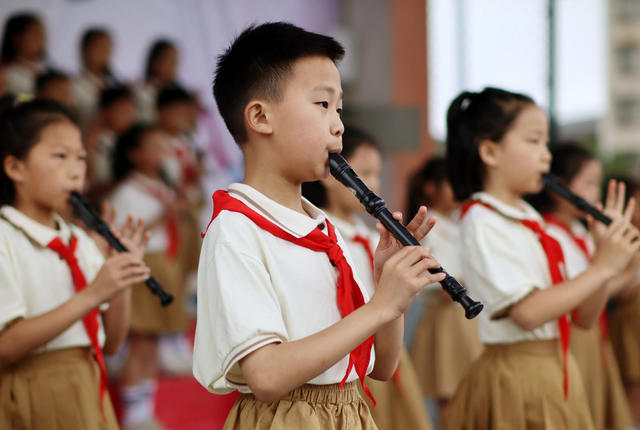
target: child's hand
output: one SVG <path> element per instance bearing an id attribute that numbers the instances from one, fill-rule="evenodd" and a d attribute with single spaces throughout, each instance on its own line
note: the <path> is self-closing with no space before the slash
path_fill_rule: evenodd
<path id="1" fill-rule="evenodd" d="M 399 250 L 404 247 L 379 221 L 376 226 L 381 235 L 374 256 L 374 279 L 377 283 L 381 274 L 383 266 L 387 260 Z M 435 218 L 430 216 L 427 220 L 427 210 L 425 206 L 420 206 L 418 211 L 410 223 L 406 227 L 409 232 L 419 241 L 424 238 L 435 224 Z M 393 216 L 397 221 L 402 222 L 402 214 L 394 211 Z"/>
<path id="2" fill-rule="evenodd" d="M 125 222 L 121 228 L 113 231 L 115 235 L 129 252 L 142 259 L 145 253 L 148 242 L 150 238 L 150 233 L 144 231 L 144 223 L 141 217 L 139 217 L 136 224 L 134 225 L 133 215 L 129 214 Z"/>
<path id="3" fill-rule="evenodd" d="M 135 284 L 146 281 L 150 275 L 150 270 L 144 263 L 141 257 L 129 252 L 116 254 L 107 258 L 93 282 L 84 289 L 81 293 L 88 295 L 96 306 L 109 301 L 122 291 Z"/>
<path id="4" fill-rule="evenodd" d="M 612 179 L 608 183 L 605 208 L 599 203 L 595 206 L 614 221 L 625 218 L 626 213 L 632 214 L 636 203 L 634 198 L 630 198 L 625 207 L 625 195 L 626 187 L 623 182 L 618 182 Z M 597 246 L 602 238 L 606 234 L 607 226 L 600 222 L 596 221 L 589 215 L 587 218 L 589 225 L 589 229 L 592 233 Z"/>
<path id="5" fill-rule="evenodd" d="M 592 260 L 592 265 L 600 267 L 608 273 L 610 278 L 623 271 L 640 248 L 639 231 L 629 222 L 634 209 L 634 205 L 632 201 L 624 211 L 621 218 L 613 219 L 612 223 L 604 229 L 599 240 L 597 249 Z"/>
<path id="6" fill-rule="evenodd" d="M 134 227 L 133 216 L 129 214 L 123 225 L 118 229 L 115 225 L 115 221 L 117 217 L 117 210 L 110 205 L 106 200 L 102 204 L 101 218 L 106 222 L 110 229 L 125 247 L 128 251 L 133 253 L 141 258 L 144 254 L 151 233 L 144 232 L 144 221 L 139 217 Z M 105 258 L 107 258 L 117 253 L 107 242 L 105 239 L 96 232 L 91 231 L 90 234 Z"/>
<path id="7" fill-rule="evenodd" d="M 408 246 L 401 249 L 392 255 L 385 263 L 374 295 L 369 303 L 382 307 L 386 319 L 390 321 L 397 318 L 403 314 L 422 288 L 429 284 L 442 281 L 445 277 L 445 273 L 430 274 L 428 270 L 440 267 L 439 263 L 435 260 L 426 247 L 418 246 Z"/>

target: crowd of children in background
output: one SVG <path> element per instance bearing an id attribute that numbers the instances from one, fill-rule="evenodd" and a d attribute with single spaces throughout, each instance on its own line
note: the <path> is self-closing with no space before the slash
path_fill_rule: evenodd
<path id="1" fill-rule="evenodd" d="M 112 382 L 118 380 L 124 423 L 127 428 L 153 423 L 154 392 L 158 374 L 191 375 L 192 347 L 188 335 L 195 321 L 195 279 L 203 217 L 210 214 L 210 198 L 205 198 L 213 184 L 223 186 L 237 178 L 241 168 L 240 151 L 226 143 L 213 117 L 198 103 L 199 96 L 178 82 L 179 54 L 177 46 L 171 40 L 157 39 L 150 47 L 140 82 L 124 82 L 113 70 L 110 63 L 114 47 L 108 29 L 100 27 L 87 28 L 74 48 L 79 50 L 81 71 L 75 76 L 47 64 L 46 28 L 37 14 L 25 12 L 11 15 L 4 24 L 0 62 L 0 95 L 11 94 L 21 103 L 31 99 L 51 99 L 66 107 L 79 127 L 86 150 L 87 171 L 84 192 L 97 207 L 108 200 L 119 212 L 116 224 L 123 223 L 127 214 L 142 218 L 146 229 L 152 232 L 144 260 L 161 284 L 177 298 L 172 306 L 164 308 L 145 289 L 133 289 L 131 326 L 127 341 L 117 354 L 106 357 L 106 366 Z"/>
<path id="2" fill-rule="evenodd" d="M 486 304 L 478 320 L 466 320 L 462 311 L 436 283 L 425 288 L 418 298 L 423 307 L 422 318 L 413 338 L 406 340 L 391 382 L 365 381 L 379 405 L 370 411 L 380 429 L 431 429 L 423 395 L 434 400 L 439 429 L 547 428 L 624 429 L 640 423 L 640 260 L 637 242 L 625 225 L 640 227 L 640 209 L 626 202 L 640 197 L 640 184 L 628 177 L 609 184 L 604 210 L 615 220 L 611 227 L 586 222 L 585 214 L 555 196 L 540 192 L 540 175 L 549 170 L 575 192 L 597 206 L 602 185 L 602 167 L 594 156 L 578 145 L 567 144 L 547 149 L 548 131 L 544 114 L 528 96 L 489 88 L 480 93 L 463 93 L 452 102 L 448 116 L 447 158 L 432 157 L 410 177 L 405 218 L 410 220 L 424 204 L 437 219 L 436 225 L 422 241 L 449 273 L 466 285 L 472 295 Z M 156 380 L 161 373 L 191 374 L 193 348 L 187 334 L 195 318 L 195 283 L 204 217 L 211 213 L 209 193 L 237 179 L 240 160 L 237 149 L 228 149 L 218 135 L 214 118 L 200 105 L 197 96 L 176 80 L 180 52 L 171 40 L 159 39 L 151 46 L 140 83 L 124 83 L 110 67 L 112 43 L 108 29 L 87 28 L 79 42 L 82 71 L 75 77 L 46 65 L 46 30 L 36 14 L 15 14 L 5 23 L 0 62 L 0 94 L 12 94 L 18 99 L 53 99 L 69 111 L 32 104 L 15 116 L 47 115 L 64 125 L 68 111 L 79 126 L 86 151 L 86 179 L 83 190 L 97 206 L 106 201 L 116 210 L 114 225 L 124 225 L 124 236 L 140 243 L 142 234 L 127 215 L 139 218 L 150 235 L 138 248 L 137 276 L 150 271 L 176 299 L 173 305 L 165 309 L 144 288 L 130 290 L 131 319 L 125 346 L 105 349 L 105 366 L 111 380 L 118 381 L 125 429 L 160 428 L 153 415 Z M 350 191 L 332 178 L 303 184 L 304 196 L 324 211 L 344 240 L 363 290 L 374 296 L 374 252 L 380 235 L 358 217 L 363 208 Z M 381 152 L 373 137 L 348 125 L 343 136 L 343 155 L 372 190 L 378 191 L 382 163 Z M 84 254 L 91 278 L 99 279 L 104 258 L 73 228 Z M 34 227 L 16 211 L 6 210 L 0 214 L 7 223 L 28 230 Z M 109 303 L 111 314 L 130 304 L 113 301 L 115 292 L 102 293 L 96 303 Z M 105 324 L 104 331 L 120 345 L 124 333 Z M 563 257 L 552 255 L 550 241 L 561 246 Z M 23 325 L 2 319 L 17 334 Z M 111 405 L 92 412 L 112 416 Z M 14 194 L 1 203 L 14 204 Z M 556 347 L 558 338 L 563 345 L 562 355 Z"/>

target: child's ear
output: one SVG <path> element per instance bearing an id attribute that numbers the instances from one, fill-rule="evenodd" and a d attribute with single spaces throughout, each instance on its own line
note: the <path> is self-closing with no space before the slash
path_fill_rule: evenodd
<path id="1" fill-rule="evenodd" d="M 480 159 L 488 166 L 492 167 L 496 166 L 498 162 L 498 158 L 499 144 L 488 139 L 483 139 L 478 146 L 478 151 Z"/>
<path id="2" fill-rule="evenodd" d="M 24 165 L 23 161 L 19 159 L 14 156 L 7 156 L 3 161 L 3 168 L 5 173 L 13 182 L 18 183 L 22 182 L 24 178 L 23 172 L 24 170 Z"/>
<path id="3" fill-rule="evenodd" d="M 258 134 L 269 135 L 273 133 L 273 128 L 270 119 L 269 103 L 261 100 L 251 100 L 246 106 L 244 110 L 244 115 L 245 123 L 248 129 Z"/>
<path id="4" fill-rule="evenodd" d="M 425 183 L 424 182 L 423 189 L 424 194 L 430 201 L 434 201 L 438 198 L 439 192 L 437 184 L 433 181 L 429 181 Z"/>

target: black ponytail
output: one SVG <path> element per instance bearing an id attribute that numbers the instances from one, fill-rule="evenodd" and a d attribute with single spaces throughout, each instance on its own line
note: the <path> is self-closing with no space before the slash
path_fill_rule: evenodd
<path id="1" fill-rule="evenodd" d="M 495 88 L 486 88 L 480 93 L 464 92 L 457 96 L 451 103 L 447 113 L 446 163 L 449 180 L 453 189 L 456 200 L 463 201 L 473 193 L 482 190 L 485 173 L 483 164 L 478 152 L 478 145 L 480 141 L 487 139 L 497 142 L 501 140 L 523 108 L 529 105 L 535 105 L 534 101 L 528 96 Z"/>

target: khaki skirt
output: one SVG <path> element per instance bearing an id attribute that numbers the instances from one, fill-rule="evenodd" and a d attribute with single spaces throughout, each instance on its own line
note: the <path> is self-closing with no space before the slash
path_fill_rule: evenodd
<path id="1" fill-rule="evenodd" d="M 400 430 L 404 429 L 421 430 L 432 430 L 431 422 L 426 410 L 422 392 L 417 379 L 413 364 L 406 350 L 402 347 L 398 370 L 400 380 L 380 381 L 367 377 L 365 382 L 376 400 L 377 404 L 374 408 L 367 400 L 368 406 L 376 424 L 380 430 Z M 361 396 L 366 400 L 368 399 L 358 383 Z"/>
<path id="2" fill-rule="evenodd" d="M 411 354 L 418 378 L 425 396 L 447 400 L 452 397 L 460 381 L 473 361 L 479 356 L 483 348 L 478 336 L 477 320 L 466 320 L 463 309 L 457 304 L 448 299 L 447 303 L 440 301 L 427 305 L 415 335 L 411 350 Z"/>
<path id="3" fill-rule="evenodd" d="M 180 221 L 180 240 L 178 257 L 183 273 L 187 274 L 197 270 L 202 241 L 201 232 L 205 229 L 200 224 L 199 212 L 201 211 L 202 204 L 190 204 L 186 212 L 182 217 Z"/>
<path id="4" fill-rule="evenodd" d="M 590 430 L 594 429 L 580 374 L 572 355 L 568 354 L 569 392 L 568 400 L 564 399 L 563 384 L 562 355 L 559 340 L 522 342 L 513 344 L 485 345 L 484 353 L 472 365 L 449 404 L 446 421 L 450 430 L 501 430 L 505 429 L 532 430 Z"/>
<path id="5" fill-rule="evenodd" d="M 622 378 L 625 384 L 640 384 L 640 297 L 633 298 L 622 302 L 610 313 L 610 333 L 611 343 L 616 356 Z"/>
<path id="6" fill-rule="evenodd" d="M 377 429 L 376 425 L 364 400 L 360 397 L 357 387 L 358 381 L 354 381 L 341 388 L 337 384 L 327 385 L 313 385 L 307 384 L 295 389 L 278 401 L 269 403 L 264 403 L 256 399 L 253 394 L 244 394 L 238 398 L 231 410 L 224 425 L 223 430 L 286 430 L 294 429 L 315 430 L 373 430 Z"/>
<path id="7" fill-rule="evenodd" d="M 137 285 L 132 288 L 132 307 L 130 331 L 141 334 L 162 334 L 183 331 L 188 323 L 184 306 L 184 296 L 185 296 L 183 275 L 179 261 L 170 259 L 163 253 L 149 253 L 144 256 L 144 261 L 151 270 L 151 274 L 156 278 L 167 292 L 173 294 L 174 300 L 169 306 L 163 307 L 156 295 L 152 294 L 144 284 Z"/>
<path id="8" fill-rule="evenodd" d="M 99 399 L 100 369 L 89 348 L 71 348 L 52 351 L 30 356 L 12 365 L 0 369 L 0 429 L 23 430 L 115 430 L 119 428 L 111 403 L 108 391 L 104 393 L 103 406 L 106 422 L 101 415 Z"/>
<path id="9" fill-rule="evenodd" d="M 570 349 L 575 359 L 583 380 L 583 384 L 593 420 L 596 429 L 621 429 L 633 426 L 633 421 L 624 390 L 618 371 L 618 367 L 609 342 L 604 343 L 601 336 L 600 327 L 596 325 L 593 329 L 585 330 L 574 326 L 571 333 Z"/>

